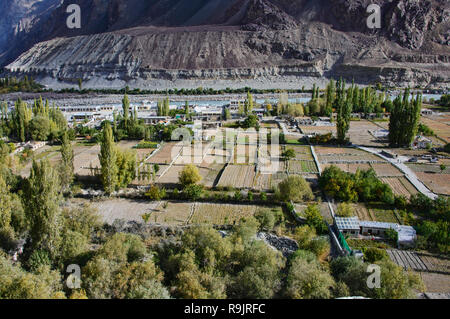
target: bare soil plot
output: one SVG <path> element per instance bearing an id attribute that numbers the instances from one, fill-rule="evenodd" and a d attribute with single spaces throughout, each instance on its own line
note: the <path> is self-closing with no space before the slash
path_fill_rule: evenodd
<path id="1" fill-rule="evenodd" d="M 404 175 L 401 171 L 391 164 L 389 163 L 385 163 L 387 164 L 371 164 L 371 166 L 375 171 L 379 177 L 400 177 Z"/>
<path id="2" fill-rule="evenodd" d="M 450 195 L 450 174 L 429 173 L 421 172 L 416 172 L 416 174 L 419 180 L 423 182 L 432 192 L 439 194 L 446 195 Z"/>
<path id="3" fill-rule="evenodd" d="M 192 217 L 189 222 L 193 224 L 209 224 L 216 225 L 235 224 L 233 223 L 238 222 L 243 218 L 253 216 L 257 211 L 259 206 L 249 205 L 218 204 L 208 203 L 196 203 Z"/>
<path id="4" fill-rule="evenodd" d="M 383 177 L 381 178 L 380 178 L 382 182 L 387 183 L 392 189 L 395 195 L 410 197 L 410 196 L 418 193 L 417 189 L 404 177 Z"/>
<path id="5" fill-rule="evenodd" d="M 143 222 L 142 215 L 148 213 L 150 213 L 156 210 L 160 204 L 160 202 L 151 202 L 140 200 L 116 199 L 105 199 L 107 200 L 93 201 L 89 201 L 91 207 L 95 208 L 103 221 L 108 224 L 112 224 L 115 220 L 120 219 L 127 221 Z"/>
<path id="6" fill-rule="evenodd" d="M 255 177 L 254 186 L 253 188 L 256 190 L 262 191 L 266 191 L 271 190 L 272 186 L 272 174 L 262 174 L 259 172 L 258 172 Z"/>
<path id="7" fill-rule="evenodd" d="M 441 165 L 431 164 L 405 164 L 416 173 L 422 172 L 420 173 L 433 173 L 446 174 L 450 174 L 450 168 L 450 167 L 446 167 L 445 171 L 441 171 L 440 166 Z M 450 180 L 450 175 L 448 176 Z"/>
<path id="8" fill-rule="evenodd" d="M 241 144 L 243 145 L 236 145 L 234 153 L 233 163 L 236 164 L 255 164 L 257 161 L 257 146 L 255 145 L 245 145 Z"/>
<path id="9" fill-rule="evenodd" d="M 361 203 L 357 203 L 352 205 L 356 216 L 362 221 L 374 221 L 376 220 L 375 217 L 371 211 L 367 208 L 365 204 Z"/>
<path id="10" fill-rule="evenodd" d="M 207 187 L 214 187 L 217 180 L 219 174 L 224 167 L 224 164 L 216 164 L 214 165 L 210 165 L 210 167 L 209 168 L 199 167 L 199 171 L 202 178 L 201 184 L 202 184 Z"/>
<path id="11" fill-rule="evenodd" d="M 150 214 L 149 224 L 174 225 L 182 225 L 187 224 L 189 218 L 192 210 L 193 203 L 184 202 L 180 202 L 168 201 L 165 206 L 161 202 L 155 210 L 151 211 Z"/>
<path id="12" fill-rule="evenodd" d="M 351 121 L 349 130 L 348 135 L 353 143 L 360 145 L 369 146 L 385 146 L 388 142 L 385 140 L 381 140 L 374 137 L 369 131 L 376 131 L 380 129 L 380 127 L 367 120 L 361 120 L 359 121 Z"/>
<path id="13" fill-rule="evenodd" d="M 433 118 L 423 116 L 421 120 L 421 122 L 425 124 L 433 130 L 436 135 L 440 138 L 444 140 L 448 143 L 450 143 L 450 115 L 445 115 L 447 116 L 441 116 L 431 117 Z"/>
<path id="14" fill-rule="evenodd" d="M 426 288 L 426 291 L 432 293 L 450 293 L 450 277 L 448 274 L 432 273 L 425 272 L 421 272 L 419 273 Z"/>
<path id="15" fill-rule="evenodd" d="M 180 152 L 181 148 L 181 147 L 177 145 L 180 142 L 171 142 L 163 145 L 161 149 L 147 161 L 147 163 L 158 164 L 169 164 L 175 159 L 176 155 Z"/>
<path id="16" fill-rule="evenodd" d="M 91 176 L 93 172 L 91 169 L 100 168 L 100 162 L 98 156 L 100 149 L 100 145 L 90 146 L 92 147 L 80 146 L 82 147 L 76 146 L 74 149 L 74 171 L 76 175 L 83 176 Z"/>
<path id="17" fill-rule="evenodd" d="M 237 188 L 245 188 L 252 189 L 255 175 L 255 165 L 228 165 L 225 169 L 218 183 L 218 186 L 226 187 L 229 186 Z"/>
<path id="18" fill-rule="evenodd" d="M 174 165 L 168 169 L 163 175 L 158 178 L 157 182 L 161 184 L 178 184 L 179 180 L 179 173 L 183 170 L 184 166 L 185 165 Z"/>

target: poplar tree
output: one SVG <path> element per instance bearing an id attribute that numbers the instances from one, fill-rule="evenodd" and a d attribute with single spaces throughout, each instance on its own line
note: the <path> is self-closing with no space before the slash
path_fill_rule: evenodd
<path id="1" fill-rule="evenodd" d="M 422 95 L 418 93 L 415 98 L 410 98 L 410 90 L 409 88 L 405 90 L 403 97 L 399 96 L 394 100 L 390 118 L 389 129 L 389 141 L 391 147 L 409 147 L 413 141 L 417 134 L 422 104 Z"/>
<path id="2" fill-rule="evenodd" d="M 105 127 L 104 127 L 102 136 L 101 147 L 99 158 L 101 166 L 101 179 L 105 192 L 110 195 L 114 192 L 118 183 L 117 153 L 115 145 L 111 127 L 109 123 L 106 123 Z"/>
<path id="3" fill-rule="evenodd" d="M 62 160 L 59 167 L 60 179 L 63 190 L 67 190 L 70 186 L 73 181 L 74 175 L 74 164 L 73 162 L 74 158 L 74 154 L 71 142 L 68 136 L 67 130 L 62 134 L 61 143 L 61 151 L 60 149 Z"/>
<path id="4" fill-rule="evenodd" d="M 326 104 L 325 111 L 328 116 L 331 116 L 332 114 L 332 110 L 335 97 L 335 87 L 333 79 L 331 79 L 331 80 L 327 87 L 326 92 Z"/>
<path id="5" fill-rule="evenodd" d="M 129 113 L 129 99 L 126 93 L 125 93 L 124 97 L 122 101 L 123 112 L 124 124 L 125 129 L 129 128 L 128 127 Z"/>
<path id="6" fill-rule="evenodd" d="M 32 167 L 29 179 L 27 180 L 23 195 L 24 209 L 30 228 L 31 250 L 39 249 L 47 252 L 51 258 L 56 257 L 61 243 L 61 237 L 60 230 L 62 226 L 61 210 L 59 205 L 60 201 L 60 187 L 58 174 L 50 165 L 49 160 L 43 160 L 39 163 L 33 161 Z"/>
<path id="7" fill-rule="evenodd" d="M 167 97 L 164 101 L 163 110 L 164 116 L 169 116 L 170 110 L 169 98 Z"/>
<path id="8" fill-rule="evenodd" d="M 345 82 L 340 79 L 337 85 L 337 98 L 335 104 L 337 111 L 337 138 L 340 143 L 345 143 L 346 139 L 346 135 L 349 129 L 351 113 L 352 109 L 352 102 L 350 96 L 346 95 L 345 88 Z"/>
<path id="9" fill-rule="evenodd" d="M 247 98 L 245 102 L 246 102 L 245 114 L 247 115 L 253 112 L 254 103 L 253 102 L 253 97 L 251 93 L 249 92 L 247 92 Z"/>
<path id="10" fill-rule="evenodd" d="M 186 118 L 187 118 L 191 117 L 188 115 L 190 114 L 189 107 L 189 102 L 187 101 L 185 101 L 185 105 L 184 110 L 185 112 Z"/>

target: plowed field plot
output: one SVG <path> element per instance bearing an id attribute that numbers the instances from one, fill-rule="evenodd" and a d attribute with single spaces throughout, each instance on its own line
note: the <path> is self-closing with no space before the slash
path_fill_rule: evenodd
<path id="1" fill-rule="evenodd" d="M 388 184 L 392 189 L 395 195 L 405 196 L 408 198 L 412 195 L 417 194 L 418 192 L 416 188 L 404 177 L 382 177 L 384 178 L 380 178 L 383 182 Z"/>
<path id="2" fill-rule="evenodd" d="M 320 163 L 352 163 L 359 162 L 357 163 L 380 162 L 385 162 L 384 160 L 377 156 L 367 152 L 358 149 L 350 148 L 342 148 L 320 147 L 315 147 Z"/>
<path id="3" fill-rule="evenodd" d="M 427 252 L 418 252 L 417 254 L 422 260 L 429 270 L 434 271 L 444 272 L 450 274 L 450 260 L 448 257 L 435 255 L 432 254 Z M 450 286 L 447 288 L 450 289 Z"/>
<path id="4" fill-rule="evenodd" d="M 421 122 L 425 124 L 432 129 L 437 136 L 444 140 L 448 143 L 450 143 L 450 115 L 445 115 L 447 116 L 438 116 L 431 118 L 422 116 Z"/>
<path id="5" fill-rule="evenodd" d="M 225 169 L 219 181 L 218 186 L 225 187 L 229 186 L 237 188 L 245 188 L 252 189 L 255 175 L 255 165 L 228 165 Z"/>
<path id="6" fill-rule="evenodd" d="M 376 131 L 380 129 L 380 127 L 367 120 L 361 120 L 359 121 L 351 121 L 348 134 L 350 138 L 351 142 L 359 145 L 368 146 L 385 146 L 387 142 L 386 140 L 381 140 L 374 137 L 369 131 Z"/>
<path id="7" fill-rule="evenodd" d="M 427 266 L 422 259 L 416 252 L 412 251 L 406 251 L 394 249 L 389 249 L 387 252 L 392 261 L 405 269 L 411 269 L 419 271 L 424 271 L 429 270 Z"/>
<path id="8" fill-rule="evenodd" d="M 385 163 L 387 164 L 371 164 L 371 166 L 375 171 L 379 177 L 399 177 L 403 176 L 403 173 L 398 169 L 390 163 Z"/>
<path id="9" fill-rule="evenodd" d="M 235 149 L 233 163 L 236 164 L 255 164 L 257 161 L 257 146 L 255 145 L 237 145 Z"/>
<path id="10" fill-rule="evenodd" d="M 211 166 L 208 168 L 199 167 L 199 171 L 202 177 L 202 179 L 201 184 L 202 184 L 207 187 L 214 187 L 220 172 L 224 167 L 224 165 L 222 164 L 217 164 L 213 165 L 209 165 Z"/>
<path id="11" fill-rule="evenodd" d="M 257 206 L 249 205 L 216 204 L 210 203 L 196 203 L 194 208 L 194 212 L 189 222 L 193 224 L 207 224 L 218 225 L 235 224 L 233 223 L 238 222 L 243 218 L 253 216 L 259 208 Z"/>
<path id="12" fill-rule="evenodd" d="M 254 187 L 252 187 L 256 190 L 262 191 L 266 191 L 271 190 L 272 186 L 271 181 L 272 183 L 272 174 L 265 174 L 257 173 L 256 178 L 255 176 Z"/>
<path id="13" fill-rule="evenodd" d="M 180 152 L 181 148 L 181 147 L 176 144 L 179 142 L 172 142 L 166 144 L 156 153 L 147 161 L 147 163 L 168 164 L 169 164 L 175 159 L 176 155 Z"/>
<path id="14" fill-rule="evenodd" d="M 355 215 L 356 216 L 362 221 L 376 221 L 376 220 L 373 214 L 364 204 L 360 203 L 356 204 L 354 204 L 352 205 L 354 209 Z"/>
<path id="15" fill-rule="evenodd" d="M 416 174 L 419 180 L 423 182 L 432 192 L 439 194 L 446 195 L 450 195 L 450 174 L 429 173 L 417 172 Z"/>
<path id="16" fill-rule="evenodd" d="M 316 165 L 314 161 L 297 161 L 291 160 L 293 161 L 289 161 L 288 168 L 289 173 L 291 174 L 312 173 L 318 173 L 318 170 Z"/>

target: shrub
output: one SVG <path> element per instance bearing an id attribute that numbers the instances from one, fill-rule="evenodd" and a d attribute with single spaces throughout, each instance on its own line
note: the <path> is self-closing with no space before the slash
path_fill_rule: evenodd
<path id="1" fill-rule="evenodd" d="M 341 217 L 350 217 L 354 216 L 354 210 L 351 204 L 347 203 L 342 203 L 338 205 L 337 212 L 336 214 Z"/>
<path id="2" fill-rule="evenodd" d="M 179 181 L 180 183 L 183 187 L 196 184 L 201 181 L 202 178 L 197 167 L 195 165 L 189 164 L 188 166 L 187 164 L 179 174 Z"/>
<path id="3" fill-rule="evenodd" d="M 365 261 L 369 262 L 370 263 L 374 263 L 381 260 L 385 258 L 389 258 L 389 257 L 385 250 L 373 247 L 371 247 L 363 249 L 364 257 Z"/>
<path id="4" fill-rule="evenodd" d="M 156 185 L 152 185 L 150 189 L 146 194 L 146 196 L 148 196 L 151 201 L 159 201 L 166 197 L 166 193 L 165 189 L 161 189 L 157 186 Z"/>
<path id="5" fill-rule="evenodd" d="M 397 243 L 398 239 L 398 232 L 395 230 L 390 228 L 385 231 L 385 236 L 390 242 Z"/>
<path id="6" fill-rule="evenodd" d="M 194 201 L 200 199 L 202 196 L 204 191 L 204 187 L 201 185 L 196 185 L 192 184 L 185 187 L 183 190 L 184 195 L 187 200 L 192 200 Z"/>
<path id="7" fill-rule="evenodd" d="M 278 186 L 278 190 L 277 194 L 278 198 L 282 201 L 291 201 L 298 202 L 312 200 L 314 197 L 311 188 L 309 184 L 303 177 L 296 175 L 292 175 L 287 178 L 281 182 Z"/>

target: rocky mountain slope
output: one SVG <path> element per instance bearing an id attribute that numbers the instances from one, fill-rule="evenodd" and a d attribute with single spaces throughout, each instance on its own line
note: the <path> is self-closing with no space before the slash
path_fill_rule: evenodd
<path id="1" fill-rule="evenodd" d="M 82 78 L 86 86 L 99 87 L 197 86 L 239 86 L 243 82 L 259 88 L 290 83 L 298 88 L 300 81 L 315 82 L 322 78 L 343 76 L 361 83 L 381 82 L 390 85 L 416 85 L 448 88 L 450 75 L 450 5 L 444 0 L 395 0 L 391 1 L 347 0 L 112 0 L 95 0 L 64 1 L 59 7 L 49 0 L 54 5 L 48 14 L 29 20 L 32 27 L 17 33 L 8 50 L 0 45 L 0 52 L 7 52 L 1 61 L 8 73 L 30 74 L 48 84 L 55 86 L 75 85 L 75 79 Z M 82 15 L 82 28 L 70 30 L 65 25 L 67 3 L 80 3 Z M 382 28 L 376 30 L 368 29 L 366 8 L 372 1 L 382 6 Z"/>

